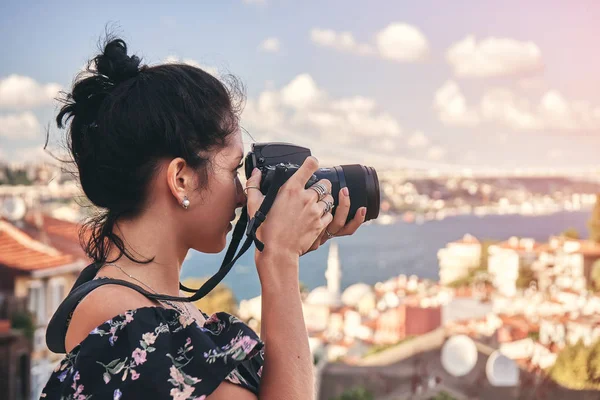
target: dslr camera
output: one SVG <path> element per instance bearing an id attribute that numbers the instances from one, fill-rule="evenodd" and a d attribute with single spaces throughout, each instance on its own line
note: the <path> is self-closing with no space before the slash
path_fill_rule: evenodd
<path id="1" fill-rule="evenodd" d="M 353 218 L 360 207 L 366 207 L 367 211 L 365 221 L 375 219 L 379 216 L 380 202 L 380 187 L 378 177 L 374 168 L 356 164 L 343 165 L 326 168 L 320 168 L 314 173 L 305 186 L 307 188 L 322 179 L 328 179 L 332 186 L 331 194 L 334 199 L 334 207 L 331 213 L 335 214 L 339 200 L 339 192 L 341 188 L 348 187 L 351 204 L 348 216 L 347 222 Z M 274 142 L 266 143 L 254 143 L 251 150 L 245 158 L 245 174 L 248 179 L 255 167 L 262 171 L 260 188 L 261 192 L 266 195 L 275 175 L 275 167 L 283 164 L 286 168 L 286 182 L 311 154 L 310 149 L 288 143 Z"/>

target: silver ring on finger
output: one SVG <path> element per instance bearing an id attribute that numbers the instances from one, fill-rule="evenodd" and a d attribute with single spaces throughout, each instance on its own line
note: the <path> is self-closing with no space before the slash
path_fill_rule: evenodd
<path id="1" fill-rule="evenodd" d="M 333 209 L 333 202 L 332 202 L 321 200 L 318 201 L 323 201 L 325 204 L 325 208 L 324 208 L 322 216 L 324 216 L 328 213 Z"/>
<path id="2" fill-rule="evenodd" d="M 247 195 L 249 189 L 256 189 L 260 190 L 261 189 L 257 186 L 249 186 L 243 189 L 243 190 L 246 195 Z"/>
<path id="3" fill-rule="evenodd" d="M 333 238 L 334 236 L 335 238 L 335 234 L 330 233 L 326 227 L 325 232 L 326 234 L 329 239 Z"/>
<path id="4" fill-rule="evenodd" d="M 317 202 L 322 201 L 329 193 L 326 187 L 326 186 L 321 183 L 316 183 L 308 188 L 313 190 L 318 194 L 318 198 Z"/>

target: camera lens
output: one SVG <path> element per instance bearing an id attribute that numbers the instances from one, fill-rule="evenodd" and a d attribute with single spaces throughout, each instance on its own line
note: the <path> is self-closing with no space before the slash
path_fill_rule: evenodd
<path id="1" fill-rule="evenodd" d="M 360 207 L 367 207 L 367 213 L 365 217 L 365 221 L 378 218 L 380 206 L 380 189 L 378 177 L 374 168 L 356 164 L 352 165 L 343 165 L 334 167 L 337 176 L 334 178 L 330 176 L 318 178 L 327 178 L 332 180 L 332 185 L 338 189 L 345 186 L 349 189 L 351 204 L 349 215 L 350 220 Z M 336 198 L 336 205 L 338 203 Z"/>

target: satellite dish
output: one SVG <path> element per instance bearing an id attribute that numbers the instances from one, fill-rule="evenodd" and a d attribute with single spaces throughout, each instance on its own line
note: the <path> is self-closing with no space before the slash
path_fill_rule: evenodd
<path id="1" fill-rule="evenodd" d="M 441 363 L 446 372 L 455 377 L 462 377 L 472 371 L 476 364 L 478 356 L 478 351 L 476 346 L 472 339 L 465 335 L 456 335 L 447 340 L 442 349 L 441 356 Z"/>
<path id="2" fill-rule="evenodd" d="M 2 205 L 0 208 L 0 214 L 7 219 L 12 221 L 16 221 L 21 219 L 25 216 L 26 210 L 26 206 L 25 202 L 22 198 L 18 197 L 8 197 L 3 200 Z"/>
<path id="3" fill-rule="evenodd" d="M 502 386 L 506 387 L 517 386 L 519 381 L 519 369 L 516 363 L 511 359 L 500 353 L 499 351 L 495 351 L 489 357 L 486 364 L 486 375 L 491 385 L 496 386 Z"/>

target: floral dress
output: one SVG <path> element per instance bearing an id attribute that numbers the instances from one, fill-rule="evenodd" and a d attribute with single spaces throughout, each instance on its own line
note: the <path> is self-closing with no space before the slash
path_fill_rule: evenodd
<path id="1" fill-rule="evenodd" d="M 213 314 L 201 325 L 176 310 L 157 307 L 143 307 L 114 317 L 96 328 L 58 364 L 42 392 L 41 398 L 48 400 L 126 399 L 170 399 L 179 400 L 190 399 L 203 400 L 225 380 L 258 394 L 260 380 L 264 359 L 263 344 L 254 331 L 235 317 L 226 313 Z"/>

